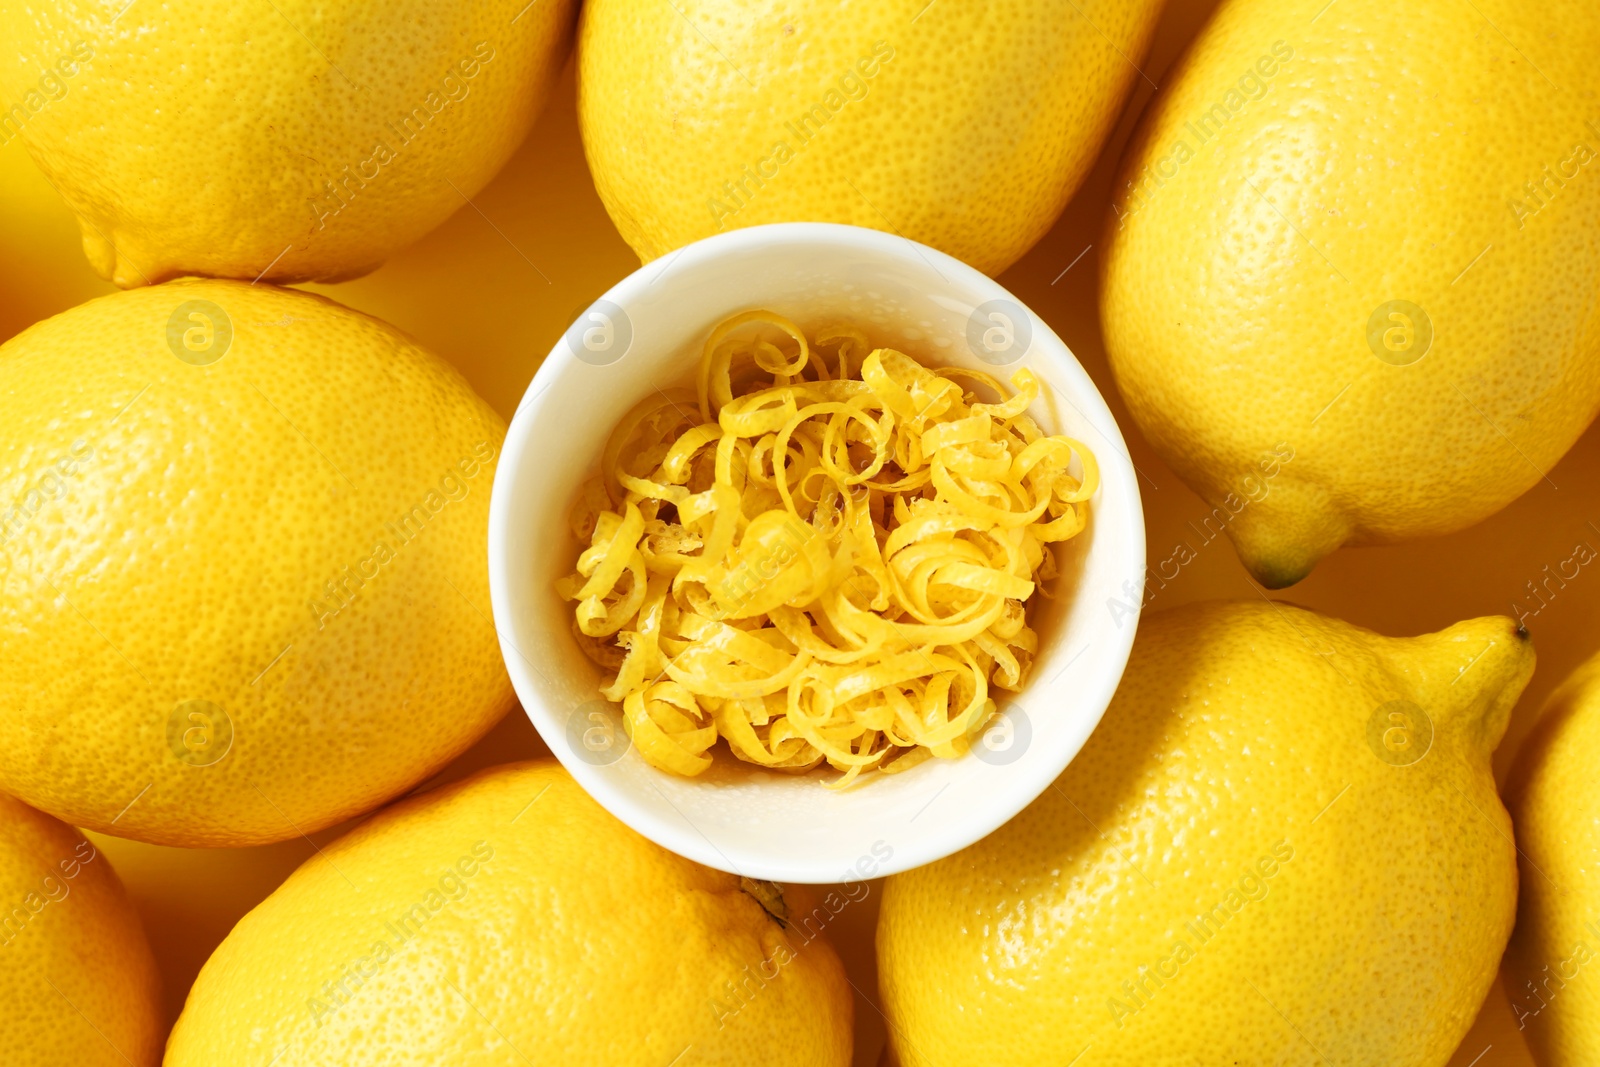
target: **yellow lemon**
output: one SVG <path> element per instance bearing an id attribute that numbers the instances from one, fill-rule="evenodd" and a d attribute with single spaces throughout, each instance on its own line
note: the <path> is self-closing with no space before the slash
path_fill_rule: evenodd
<path id="1" fill-rule="evenodd" d="M 8 0 L 0 3 L 0 37 L 8 47 L 0 73 L 0 136 L 19 136 L 81 219 L 84 248 L 96 270 L 125 288 L 190 274 L 284 281 L 349 277 L 369 271 L 464 205 L 505 162 L 529 129 L 569 48 L 576 0 L 506 0 L 447 6 L 412 0 L 377 7 L 282 0 L 259 6 L 211 0 L 175 6 L 124 2 L 46 7 Z"/>
<path id="2" fill-rule="evenodd" d="M 389 808 L 314 857 L 239 923 L 202 969 L 168 1045 L 166 1067 L 265 1067 L 273 1063 L 348 1067 L 416 1065 L 637 1064 L 845 1067 L 851 1060 L 851 992 L 840 963 L 810 915 L 828 913 L 800 893 L 706 869 L 655 846 L 603 811 L 552 759 L 494 768 Z"/>
<path id="3" fill-rule="evenodd" d="M 1497 797 L 1489 759 L 1535 660 L 1527 635 L 1506 618 L 1479 618 L 1421 638 L 1391 639 L 1289 606 L 1253 602 L 1192 605 L 1146 618 L 1114 702 L 1083 751 L 1042 797 L 994 835 L 948 859 L 887 880 L 878 937 L 881 984 L 894 1046 L 902 1064 L 1104 1064 L 1383 1064 L 1395 1067 L 1442 1067 L 1475 1018 L 1511 928 L 1517 880 L 1508 818 Z"/>
<path id="4" fill-rule="evenodd" d="M 106 858 L 73 828 L 0 793 L 0 1033 L 9 1067 L 153 1067 L 159 1060 L 163 1032 L 159 1000 L 160 979 L 139 918 Z"/>
<path id="5" fill-rule="evenodd" d="M 1587 426 L 1600 406 L 1600 338 L 1589 311 L 1600 281 L 1600 135 L 1589 104 L 1599 93 L 1600 8 L 1585 0 L 1561 0 L 1532 12 L 1514 0 L 1461 4 L 1451 0 L 1227 0 L 1172 74 L 1134 136 L 1113 201 L 1102 297 L 1106 342 L 1117 382 L 1144 434 L 1179 475 L 1212 505 L 1253 575 L 1272 588 L 1294 583 L 1335 547 L 1437 535 L 1477 523 L 1537 483 Z M 1292 457 L 1271 480 L 1261 475 L 1274 453 Z"/>
<path id="6" fill-rule="evenodd" d="M 625 239 L 645 261 L 722 230 L 781 221 L 835 221 L 886 230 L 936 247 L 991 274 L 1000 273 L 1045 234 L 1089 170 L 1138 71 L 1161 6 L 1160 0 L 1091 0 L 1061 5 L 1012 0 L 977 5 L 917 0 L 759 5 L 713 0 L 642 4 L 627 0 L 589 0 L 579 33 L 579 116 L 585 147 L 601 198 Z"/>
<path id="7" fill-rule="evenodd" d="M 1505 961 L 1505 985 L 1517 1023 L 1543 1067 L 1583 1067 L 1600 1061 L 1600 912 L 1594 904 L 1600 897 L 1600 830 L 1594 818 L 1600 794 L 1594 767 L 1600 756 L 1600 660 L 1597 656 L 1575 671 L 1552 695 L 1535 730 L 1519 754 L 1507 792 L 1521 854 L 1521 893 L 1517 923 Z"/>
<path id="8" fill-rule="evenodd" d="M 451 368 L 390 327 L 318 296 L 229 281 L 186 281 L 112 294 L 34 326 L 0 348 L 0 693 L 0 787 L 53 814 L 94 830 L 172 845 L 247 845 L 298 836 L 369 809 L 441 768 L 498 720 L 513 700 L 488 612 L 485 535 L 490 484 L 505 425 Z"/>

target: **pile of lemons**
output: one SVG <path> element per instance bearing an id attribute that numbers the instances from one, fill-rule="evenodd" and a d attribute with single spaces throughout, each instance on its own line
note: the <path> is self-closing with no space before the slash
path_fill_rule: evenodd
<path id="1" fill-rule="evenodd" d="M 20 139 L 38 170 L 3 172 L 7 304 L 59 264 L 27 264 L 31 197 L 66 200 L 94 271 L 121 289 L 22 330 L 0 348 L 0 990 L 0 1061 L 30 1067 L 375 1064 L 849 1064 L 855 993 L 827 940 L 808 935 L 811 893 L 708 870 L 650 844 L 605 813 L 552 760 L 510 765 L 392 803 L 317 855 L 239 923 L 205 966 L 168 1034 L 150 946 L 111 866 L 74 827 L 177 847 L 240 847 L 298 838 L 396 801 L 478 741 L 514 703 L 489 613 L 484 528 L 504 423 L 451 366 L 390 325 L 287 285 L 364 275 L 471 201 L 522 141 L 576 42 L 579 126 L 596 187 L 618 230 L 644 261 L 730 227 L 815 219 L 892 230 L 998 274 L 1044 236 L 1088 174 L 1137 81 L 1160 0 L 793 0 L 494 0 L 347 5 L 134 0 L 0 1 L 0 146 Z M 902 1064 L 1385 1064 L 1441 1067 L 1473 1021 L 1509 940 L 1508 977 L 1539 1004 L 1528 1040 L 1545 1066 L 1600 1063 L 1600 984 L 1579 977 L 1600 950 L 1600 665 L 1560 688 L 1501 802 L 1488 761 L 1535 666 L 1528 633 L 1503 617 L 1472 620 L 1420 638 L 1389 638 L 1266 599 L 1185 607 L 1146 618 L 1120 691 L 1082 754 L 1034 805 L 982 843 L 886 882 L 876 949 L 892 1061 Z M 1224 0 L 1143 115 L 1123 161 L 1103 241 L 1102 312 L 1115 381 L 1145 438 L 1226 523 L 1246 568 L 1266 587 L 1291 585 L 1337 547 L 1437 535 L 1483 520 L 1533 485 L 1600 411 L 1600 126 L 1600 18 L 1590 0 L 1542 4 L 1542 36 L 1508 37 L 1513 0 Z"/>

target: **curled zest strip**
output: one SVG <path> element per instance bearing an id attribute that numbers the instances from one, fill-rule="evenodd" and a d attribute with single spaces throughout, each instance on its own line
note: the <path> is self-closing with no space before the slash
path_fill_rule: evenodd
<path id="1" fill-rule="evenodd" d="M 797 773 L 825 763 L 844 774 L 829 785 L 842 788 L 866 771 L 899 772 L 930 758 L 958 758 L 996 711 L 994 689 L 1021 689 L 1038 646 L 1025 606 L 1056 573 L 1050 545 L 1080 533 L 1100 477 L 1094 456 L 1080 441 L 1043 433 L 1026 413 L 1040 395 L 1040 381 L 1026 368 L 1011 376 L 1012 390 L 986 373 L 956 367 L 931 370 L 847 327 L 824 329 L 813 344 L 798 325 L 769 311 L 749 311 L 721 322 L 706 340 L 694 390 L 656 391 L 624 415 L 602 453 L 600 472 L 574 505 L 571 526 L 587 547 L 556 591 L 574 604 L 574 627 L 585 652 L 614 675 L 601 693 L 621 705 L 624 725 L 644 760 L 662 770 L 690 777 L 708 770 L 719 738 L 741 761 Z"/>

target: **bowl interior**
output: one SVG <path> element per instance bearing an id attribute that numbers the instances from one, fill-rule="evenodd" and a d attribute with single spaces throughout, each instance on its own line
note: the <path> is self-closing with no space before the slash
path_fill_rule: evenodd
<path id="1" fill-rule="evenodd" d="M 593 796 L 633 828 L 674 851 L 714 867 L 753 877 L 800 882 L 833 882 L 894 873 L 956 851 L 994 829 L 1038 795 L 1076 754 L 1104 711 L 1127 659 L 1137 618 L 1138 590 L 1144 563 L 1143 525 L 1135 476 L 1122 439 L 1097 390 L 1063 343 L 993 281 L 942 254 L 896 237 L 848 227 L 793 224 L 740 230 L 703 241 L 642 269 L 618 285 L 556 346 L 531 385 L 509 433 L 494 489 L 489 553 L 494 611 L 512 678 L 528 715 L 552 749 Z M 623 413 L 651 391 L 691 382 L 704 339 L 722 318 L 754 307 L 777 311 L 810 331 L 842 321 L 863 328 L 874 346 L 897 347 L 925 364 L 970 367 L 1005 378 L 1026 365 L 1048 385 L 1031 412 L 1045 430 L 1077 437 L 1094 452 L 1103 473 L 1088 529 L 1056 551 L 1061 572 L 1050 599 L 1035 597 L 1029 614 L 1042 642 L 1031 678 L 1021 694 L 996 693 L 1004 713 L 968 757 L 930 761 L 902 774 L 869 776 L 844 792 L 824 788 L 830 769 L 796 776 L 762 770 L 722 754 L 707 774 L 690 780 L 656 770 L 630 749 L 615 708 L 598 695 L 602 676 L 570 635 L 571 604 L 558 599 L 552 584 L 572 569 L 580 547 L 570 532 L 567 513 L 583 482 L 595 474 L 602 446 Z M 982 335 L 1010 317 L 1010 336 Z M 991 319 L 994 300 L 1013 302 Z"/>

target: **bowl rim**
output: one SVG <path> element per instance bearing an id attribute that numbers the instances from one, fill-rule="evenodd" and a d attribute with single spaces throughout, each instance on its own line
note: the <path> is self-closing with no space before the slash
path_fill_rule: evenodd
<path id="1" fill-rule="evenodd" d="M 776 853 L 729 855 L 702 832 L 692 832 L 658 809 L 637 803 L 629 791 L 612 783 L 605 768 L 580 760 L 560 743 L 563 728 L 555 721 L 513 639 L 517 604 L 531 591 L 514 588 L 508 574 L 514 515 L 521 513 L 512 500 L 523 464 L 538 462 L 528 453 L 536 427 L 534 400 L 578 362 L 563 336 L 556 340 L 519 401 L 497 460 L 488 518 L 488 567 L 492 616 L 505 664 L 522 708 L 549 749 L 587 793 L 617 819 L 656 844 L 703 865 L 747 877 L 800 884 L 836 884 L 849 862 L 806 860 Z M 995 280 L 947 254 L 892 233 L 837 223 L 791 222 L 744 227 L 704 238 L 638 267 L 586 307 L 607 301 L 625 310 L 664 275 L 727 256 L 785 245 L 803 246 L 806 252 L 864 252 L 892 257 L 950 278 L 949 287 L 987 294 L 985 300 L 1007 300 L 1026 310 L 1034 326 L 1029 359 L 1049 368 L 1055 389 L 1107 438 L 1116 456 L 1098 455 L 1103 487 L 1115 476 L 1123 511 L 1117 521 L 1133 532 L 1135 545 L 1129 574 L 1135 594 L 1142 593 L 1147 561 L 1146 531 L 1137 473 L 1116 419 L 1099 390 L 1073 352 L 1035 312 Z M 909 870 L 956 853 L 994 832 L 1040 796 L 1078 755 L 1101 721 L 1127 665 L 1143 604 L 1143 595 L 1130 595 L 1124 625 L 1102 630 L 1110 639 L 1096 654 L 1106 665 L 1084 697 L 1098 706 L 1064 735 L 1059 758 L 1034 762 L 1028 775 L 1007 774 L 992 803 L 968 808 L 958 822 L 943 824 L 944 832 L 894 846 L 893 855 L 868 877 L 876 878 Z M 1018 695 L 1019 700 L 1035 684 L 1031 681 Z"/>

